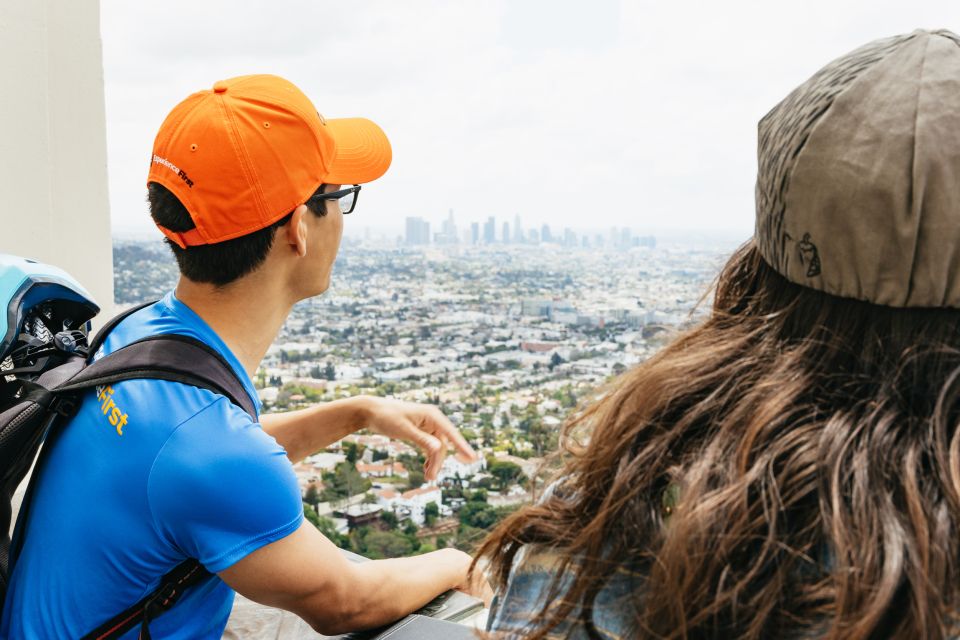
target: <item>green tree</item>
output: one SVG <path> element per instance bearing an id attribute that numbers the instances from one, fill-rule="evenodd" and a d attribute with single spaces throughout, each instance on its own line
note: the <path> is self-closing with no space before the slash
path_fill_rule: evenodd
<path id="1" fill-rule="evenodd" d="M 547 368 L 552 372 L 556 366 L 563 363 L 564 360 L 558 353 L 554 352 L 550 358 L 550 362 Z"/>
<path id="2" fill-rule="evenodd" d="M 343 442 L 343 448 L 346 458 L 346 462 L 352 465 L 355 464 L 360 456 L 359 448 L 357 444 L 353 442 Z"/>
<path id="3" fill-rule="evenodd" d="M 304 501 L 305 502 L 315 508 L 320 501 L 320 492 L 315 484 L 310 484 L 305 492 Z"/>
<path id="4" fill-rule="evenodd" d="M 417 470 L 409 470 L 408 483 L 408 489 L 414 489 L 418 488 L 423 485 L 425 479 L 424 472 Z"/>
<path id="5" fill-rule="evenodd" d="M 496 479 L 501 490 L 505 490 L 512 484 L 518 480 L 523 474 L 521 467 L 513 462 L 498 460 L 488 467 L 488 472 Z"/>
<path id="6" fill-rule="evenodd" d="M 485 530 L 490 528 L 498 521 L 495 508 L 486 503 L 474 502 L 467 502 L 459 511 L 458 516 L 461 524 L 471 527 Z"/>
<path id="7" fill-rule="evenodd" d="M 332 381 L 336 380 L 336 371 L 335 367 L 332 362 L 328 361 L 327 362 L 324 369 L 324 376 L 328 381 Z"/>
<path id="8" fill-rule="evenodd" d="M 435 523 L 439 516 L 439 507 L 434 501 L 426 503 L 424 511 L 425 525 L 428 527 L 432 527 Z"/>
<path id="9" fill-rule="evenodd" d="M 363 540 L 367 557 L 374 559 L 393 558 L 407 556 L 414 550 L 414 546 L 407 536 L 390 531 L 370 531 Z"/>
<path id="10" fill-rule="evenodd" d="M 390 511 L 382 511 L 380 517 L 381 520 L 388 530 L 396 530 L 398 526 L 399 522 L 398 518 L 394 512 Z"/>
<path id="11" fill-rule="evenodd" d="M 347 462 L 337 464 L 333 473 L 328 473 L 323 476 L 325 487 L 321 494 L 322 500 L 326 502 L 335 502 L 360 493 L 368 491 L 372 485 L 371 481 L 360 476 L 353 465 Z"/>
<path id="12" fill-rule="evenodd" d="M 487 491 L 482 489 L 481 489 L 476 491 L 468 493 L 466 498 L 468 502 L 487 503 Z"/>

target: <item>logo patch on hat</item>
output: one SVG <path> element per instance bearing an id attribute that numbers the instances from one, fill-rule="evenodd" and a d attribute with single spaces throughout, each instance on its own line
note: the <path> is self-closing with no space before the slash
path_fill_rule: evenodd
<path id="1" fill-rule="evenodd" d="M 783 232 L 783 244 L 785 248 L 786 243 L 794 243 L 796 247 L 796 254 L 802 266 L 806 267 L 805 276 L 811 278 L 821 275 L 821 262 L 818 248 L 811 240 L 811 233 L 805 232 L 801 241 L 796 241 L 789 233 Z M 786 253 L 785 256 L 789 257 L 791 253 Z"/>
<path id="2" fill-rule="evenodd" d="M 814 277 L 821 274 L 821 264 L 817 246 L 810 240 L 811 236 L 810 233 L 805 233 L 802 240 L 798 244 L 798 248 L 801 264 L 807 266 L 806 277 Z"/>
<path id="3" fill-rule="evenodd" d="M 188 187 L 192 188 L 194 185 L 193 181 L 187 176 L 186 172 L 182 170 L 171 162 L 165 158 L 163 158 L 156 154 L 154 154 L 152 159 L 153 163 L 161 165 L 166 167 L 175 173 L 186 183 Z"/>

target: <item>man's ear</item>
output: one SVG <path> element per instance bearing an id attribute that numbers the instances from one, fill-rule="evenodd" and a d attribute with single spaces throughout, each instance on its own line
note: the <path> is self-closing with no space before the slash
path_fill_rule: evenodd
<path id="1" fill-rule="evenodd" d="M 309 212 L 306 204 L 300 204 L 293 212 L 290 221 L 282 228 L 285 230 L 286 242 L 301 257 L 306 256 L 307 250 L 307 235 L 308 231 L 305 217 Z"/>

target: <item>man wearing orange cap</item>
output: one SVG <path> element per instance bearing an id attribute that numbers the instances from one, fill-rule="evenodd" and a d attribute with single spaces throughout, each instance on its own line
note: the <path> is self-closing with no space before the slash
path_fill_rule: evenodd
<path id="1" fill-rule="evenodd" d="M 372 397 L 348 398 L 292 413 L 261 416 L 259 423 L 219 394 L 168 380 L 128 380 L 90 394 L 49 452 L 45 469 L 37 481 L 22 548 L 7 596 L 4 637 L 77 637 L 96 629 L 95 637 L 135 637 L 138 627 L 113 619 L 156 589 L 163 576 L 192 557 L 213 575 L 187 590 L 174 608 L 149 620 L 149 633 L 156 638 L 220 638 L 237 590 L 255 601 L 293 611 L 324 634 L 377 626 L 413 611 L 447 589 L 464 585 L 470 557 L 450 548 L 421 556 L 354 564 L 344 559 L 334 545 L 304 520 L 298 482 L 291 465 L 361 427 L 413 442 L 426 453 L 425 478 L 435 479 L 450 443 L 464 460 L 476 454 L 437 408 Z M 175 107 L 159 130 L 151 156 L 148 186 L 151 213 L 179 263 L 181 277 L 175 291 L 124 319 L 109 335 L 95 359 L 151 334 L 181 334 L 200 340 L 228 364 L 258 407 L 252 376 L 295 302 L 326 291 L 342 233 L 343 215 L 353 212 L 361 184 L 380 177 L 391 163 L 391 145 L 379 127 L 365 118 L 325 120 L 294 85 L 276 76 L 247 76 L 216 83 L 212 90 L 195 93 Z"/>

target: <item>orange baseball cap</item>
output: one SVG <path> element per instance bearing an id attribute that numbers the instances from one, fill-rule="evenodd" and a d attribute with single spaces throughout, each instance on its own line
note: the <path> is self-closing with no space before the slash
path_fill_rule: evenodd
<path id="1" fill-rule="evenodd" d="M 154 142 L 148 181 L 159 183 L 172 192 L 187 209 L 197 228 L 181 233 L 157 226 L 165 236 L 181 247 L 212 244 L 247 235 L 279 220 L 305 201 L 323 184 L 357 184 L 372 181 L 387 172 L 393 153 L 385 133 L 373 122 L 363 118 L 325 119 L 303 93 L 289 81 L 273 75 L 248 75 L 218 82 L 211 89 L 194 93 L 175 107 L 163 122 Z"/>

